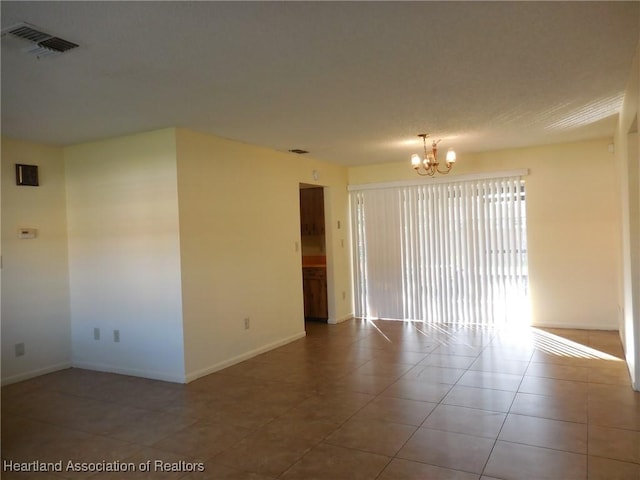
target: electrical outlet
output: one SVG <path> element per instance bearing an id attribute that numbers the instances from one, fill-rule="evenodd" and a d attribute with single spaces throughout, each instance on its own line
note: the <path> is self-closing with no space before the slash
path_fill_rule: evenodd
<path id="1" fill-rule="evenodd" d="M 245 329 L 249 329 L 250 327 L 250 317 L 246 317 L 244 320 L 244 327 Z"/>
<path id="2" fill-rule="evenodd" d="M 94 328 L 94 332 L 93 337 L 94 335 L 94 340 L 100 340 L 100 329 L 98 328 Z"/>
<path id="3" fill-rule="evenodd" d="M 15 344 L 15 356 L 17 357 L 24 356 L 25 354 L 25 344 L 21 342 L 22 343 L 19 343 Z"/>
<path id="4" fill-rule="evenodd" d="M 119 330 L 114 330 L 113 333 L 113 341 L 117 343 L 121 342 L 120 341 L 120 334 Z"/>

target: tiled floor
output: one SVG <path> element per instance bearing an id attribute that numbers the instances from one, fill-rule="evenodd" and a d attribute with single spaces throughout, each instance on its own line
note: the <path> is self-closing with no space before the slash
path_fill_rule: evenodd
<path id="1" fill-rule="evenodd" d="M 447 327 L 397 322 L 370 323 L 353 320 L 339 325 L 307 324 L 308 337 L 198 380 L 186 386 L 74 369 L 66 370 L 2 388 L 2 478 L 182 479 L 429 479 L 483 480 L 497 479 L 640 479 L 640 394 L 631 389 L 617 333 L 575 330 L 529 330 L 512 332 L 466 327 Z M 7 462 L 62 462 L 62 472 L 31 474 L 6 472 Z M 86 467 L 131 465 L 131 472 L 101 473 L 67 470 L 68 462 L 86 462 Z M 185 471 L 199 461 L 204 463 L 204 472 L 192 473 Z"/>

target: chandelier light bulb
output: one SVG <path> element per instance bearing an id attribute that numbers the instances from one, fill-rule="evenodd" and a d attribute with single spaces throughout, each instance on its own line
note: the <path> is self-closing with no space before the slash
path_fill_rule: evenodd
<path id="1" fill-rule="evenodd" d="M 455 151 L 451 148 L 449 148 L 447 152 L 446 158 L 446 162 L 449 163 L 454 163 L 456 160 L 456 155 Z"/>

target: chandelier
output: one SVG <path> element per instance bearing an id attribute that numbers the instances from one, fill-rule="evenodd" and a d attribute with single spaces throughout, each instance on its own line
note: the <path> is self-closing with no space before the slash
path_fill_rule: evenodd
<path id="1" fill-rule="evenodd" d="M 440 169 L 437 154 L 437 144 L 442 140 L 432 141 L 431 149 L 427 151 L 426 139 L 430 134 L 421 134 L 417 135 L 423 139 L 424 157 L 422 158 L 417 154 L 413 154 L 411 157 L 412 166 L 418 175 L 427 176 L 434 176 L 436 172 L 442 174 L 448 174 L 456 160 L 456 156 L 455 151 L 451 148 L 448 149 L 445 163 L 446 169 Z"/>

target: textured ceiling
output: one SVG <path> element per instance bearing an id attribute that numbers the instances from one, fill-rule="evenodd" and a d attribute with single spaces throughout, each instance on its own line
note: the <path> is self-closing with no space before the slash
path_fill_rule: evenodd
<path id="1" fill-rule="evenodd" d="M 283 151 L 294 148 L 308 149 L 313 157 L 347 165 L 403 161 L 418 148 L 417 134 L 427 132 L 442 140 L 441 148 L 454 146 L 462 159 L 464 153 L 612 136 L 640 33 L 640 2 L 159 2 L 0 2 L 2 29 L 24 21 L 81 46 L 61 56 L 41 59 L 23 52 L 23 45 L 5 36 L 2 40 L 2 133 L 13 138 L 64 145 L 177 125 Z"/>

